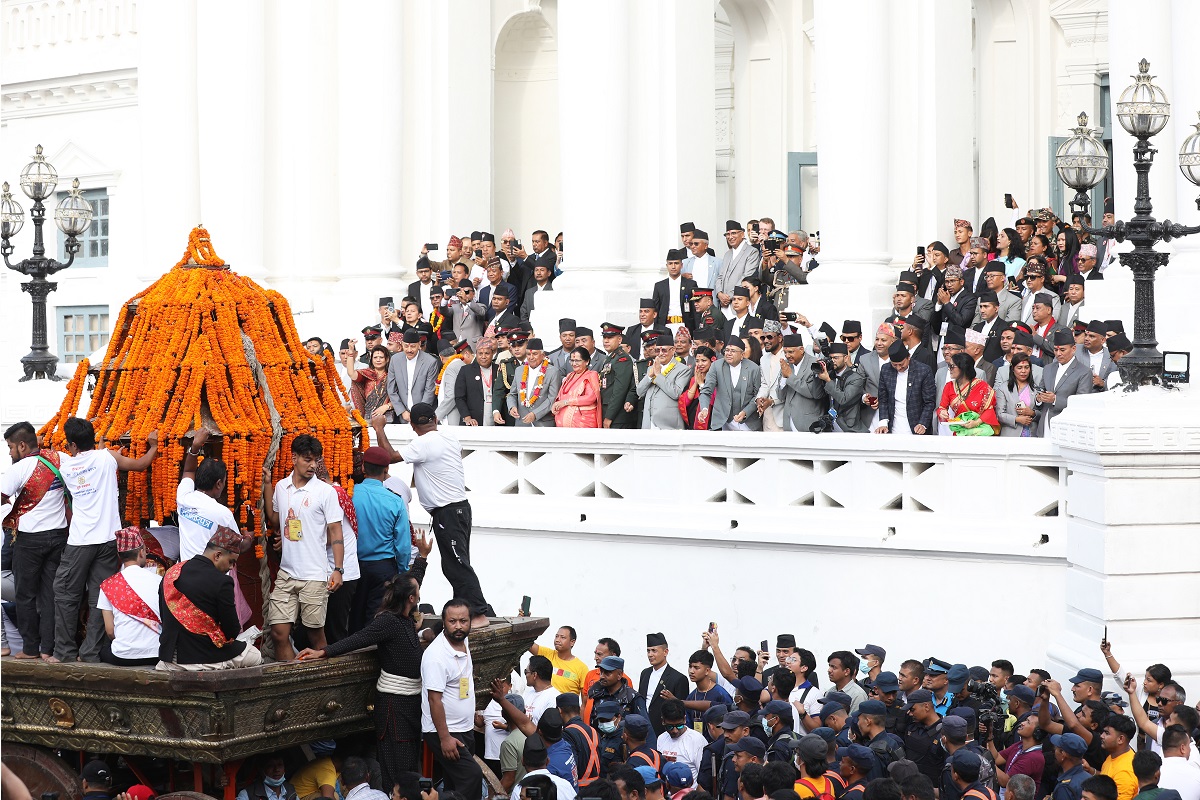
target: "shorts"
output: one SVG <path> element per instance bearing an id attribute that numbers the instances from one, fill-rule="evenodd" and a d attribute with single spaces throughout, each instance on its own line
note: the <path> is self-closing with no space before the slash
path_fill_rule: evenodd
<path id="1" fill-rule="evenodd" d="M 269 597 L 267 625 L 295 623 L 298 617 L 301 624 L 306 628 L 315 629 L 324 628 L 329 595 L 326 582 L 317 580 L 299 580 L 280 569 Z"/>

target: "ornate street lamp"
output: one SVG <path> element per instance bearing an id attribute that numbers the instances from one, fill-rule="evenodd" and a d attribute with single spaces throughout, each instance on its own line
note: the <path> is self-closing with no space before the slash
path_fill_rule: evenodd
<path id="1" fill-rule="evenodd" d="M 14 265 L 8 258 L 15 251 L 10 241 L 23 227 L 24 213 L 20 205 L 13 199 L 7 182 L 3 183 L 3 190 L 0 196 L 0 252 L 8 268 L 30 276 L 31 280 L 22 284 L 22 290 L 31 295 L 33 306 L 33 339 L 30 353 L 21 358 L 25 374 L 21 381 L 27 381 L 35 377 L 56 380 L 57 357 L 49 352 L 47 340 L 46 300 L 49 293 L 57 288 L 57 284 L 46 280 L 47 276 L 71 266 L 80 245 L 76 237 L 86 231 L 93 217 L 92 206 L 81 196 L 78 179 L 74 180 L 68 196 L 59 205 L 55 212 L 55 223 L 66 236 L 65 247 L 69 257 L 65 264 L 45 257 L 42 228 L 45 220 L 44 200 L 52 195 L 58 182 L 57 171 L 44 159 L 42 146 L 38 144 L 33 160 L 21 173 L 20 188 L 33 202 L 30 213 L 34 226 L 33 256 Z"/>
<path id="2" fill-rule="evenodd" d="M 1181 171 L 1186 179 L 1195 185 L 1200 186 L 1200 123 L 1194 124 L 1195 131 L 1185 139 L 1181 147 L 1179 155 L 1179 164 Z M 1197 197 L 1197 207 L 1200 211 L 1200 197 Z"/>
<path id="3" fill-rule="evenodd" d="M 1169 255 L 1153 250 L 1156 243 L 1200 232 L 1200 226 L 1190 228 L 1166 220 L 1159 222 L 1151 215 L 1152 207 L 1149 191 L 1149 173 L 1156 151 L 1148 140 L 1163 130 L 1170 118 L 1170 105 L 1162 89 L 1153 83 L 1148 61 L 1142 58 L 1134 83 L 1124 90 L 1116 104 L 1116 114 L 1122 128 L 1137 139 L 1133 152 L 1137 179 L 1133 219 L 1100 228 L 1083 228 L 1090 234 L 1134 243 L 1133 251 L 1118 254 L 1121 263 L 1131 269 L 1134 277 L 1134 329 L 1133 350 L 1120 360 L 1119 369 L 1128 388 L 1136 389 L 1142 385 L 1162 383 L 1163 355 L 1157 348 L 1154 283 L 1157 269 L 1168 264 Z M 1064 181 L 1083 194 L 1103 178 L 1104 170 L 1095 169 L 1088 175 L 1088 170 L 1056 163 Z M 1180 166 L 1190 181 L 1199 169 L 1191 159 L 1196 151 L 1198 135 L 1189 138 L 1180 154 Z M 1094 174 L 1096 179 L 1091 183 L 1085 183 Z M 1068 173 L 1078 184 L 1068 181 Z M 1081 129 L 1087 120 L 1080 118 Z"/>
<path id="4" fill-rule="evenodd" d="M 1055 165 L 1061 180 L 1069 187 L 1076 190 L 1076 195 L 1070 205 L 1073 214 L 1086 214 L 1090 203 L 1087 192 L 1104 178 L 1109 168 L 1109 157 L 1102 143 L 1094 137 L 1101 129 L 1093 130 L 1088 127 L 1088 115 L 1081 112 L 1078 118 L 1078 127 L 1071 129 L 1074 135 L 1063 143 L 1056 152 Z"/>

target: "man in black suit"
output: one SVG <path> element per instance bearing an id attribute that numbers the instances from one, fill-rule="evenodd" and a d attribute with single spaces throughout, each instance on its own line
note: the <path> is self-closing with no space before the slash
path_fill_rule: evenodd
<path id="1" fill-rule="evenodd" d="M 1008 326 L 1008 322 L 999 316 L 999 302 L 996 292 L 987 290 L 979 296 L 978 309 L 982 320 L 973 326 L 972 330 L 983 334 L 986 340 L 984 348 L 984 359 L 989 362 L 993 362 L 1004 355 L 1000 338 L 1001 334 Z"/>
<path id="2" fill-rule="evenodd" d="M 528 254 L 522 246 L 514 250 L 514 256 L 507 280 L 517 288 L 518 292 L 513 302 L 521 309 L 528 291 L 533 287 L 535 268 L 540 265 L 545 266 L 552 282 L 557 264 L 557 253 L 550 243 L 547 231 L 537 230 L 532 233 L 533 252 Z"/>
<path id="3" fill-rule="evenodd" d="M 482 284 L 478 292 L 478 301 L 489 309 L 487 318 L 492 321 L 502 309 L 497 309 L 491 300 L 499 295 L 505 295 L 513 304 L 517 304 L 516 286 L 504 280 L 500 259 L 498 257 L 488 262 L 486 266 L 487 283 Z"/>
<path id="4" fill-rule="evenodd" d="M 973 324 L 978 299 L 966 288 L 961 270 L 955 265 L 946 268 L 942 285 L 935 295 L 935 310 L 931 321 L 934 327 L 933 335 L 939 338 L 938 345 L 941 346 L 940 338 L 949 326 L 955 326 L 964 330 Z"/>
<path id="5" fill-rule="evenodd" d="M 461 368 L 455 388 L 455 405 L 461 416 L 462 424 L 468 426 L 491 425 L 492 421 L 493 395 L 500 385 L 496 380 L 497 366 L 493 361 L 495 350 L 490 340 L 484 339 L 478 343 L 474 362 Z"/>
<path id="6" fill-rule="evenodd" d="M 659 322 L 661 318 L 657 313 L 656 298 L 642 298 L 640 302 L 638 315 L 639 323 L 628 327 L 625 332 L 624 341 L 631 346 L 631 354 L 635 360 L 641 358 L 642 336 L 646 331 L 663 329 Z"/>
<path id="7" fill-rule="evenodd" d="M 685 699 L 689 692 L 689 683 L 687 677 L 667 664 L 669 650 L 667 641 L 663 633 L 652 633 L 647 635 L 647 656 L 650 666 L 643 670 L 640 676 L 638 694 L 647 701 L 649 718 L 656 737 L 665 730 L 661 716 L 662 705 L 667 698 L 662 697 L 664 690 L 677 699 Z"/>
<path id="8" fill-rule="evenodd" d="M 901 343 L 910 354 L 913 360 L 925 365 L 931 373 L 935 370 L 937 360 L 931 347 L 923 341 L 923 339 L 927 324 L 926 320 L 917 315 L 911 315 L 905 319 L 901 331 Z"/>
<path id="9" fill-rule="evenodd" d="M 937 403 L 935 396 L 933 371 L 923 363 L 912 358 L 902 342 L 895 342 L 889 350 L 889 363 L 881 366 L 878 401 L 879 425 L 874 432 L 878 434 L 909 434 L 926 435 L 932 431 L 934 413 Z"/>
<path id="10" fill-rule="evenodd" d="M 234 598 L 234 586 L 228 575 L 247 543 L 239 532 L 223 526 L 217 528 L 203 552 L 169 570 L 159 589 L 159 607 L 162 618 L 159 657 L 167 669 L 177 670 L 203 664 L 212 668 L 257 666 L 262 660 L 260 652 L 254 647 L 235 638 L 241 630 Z M 176 595 L 182 595 L 200 614 L 185 627 L 171 611 L 172 606 L 177 606 Z M 209 633 L 222 633 L 227 640 L 222 646 L 215 645 Z M 193 632 L 197 622 L 202 623 L 203 630 Z"/>
<path id="11" fill-rule="evenodd" d="M 691 304 L 691 291 L 699 286 L 695 280 L 681 276 L 683 261 L 687 255 L 687 251 L 683 249 L 672 249 L 667 252 L 666 263 L 668 277 L 657 282 L 653 287 L 652 302 L 658 321 L 667 325 L 674 332 L 680 323 L 691 330 L 695 328 Z"/>

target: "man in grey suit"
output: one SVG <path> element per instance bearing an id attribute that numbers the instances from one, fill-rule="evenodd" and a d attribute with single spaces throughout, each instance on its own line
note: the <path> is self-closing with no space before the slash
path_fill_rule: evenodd
<path id="1" fill-rule="evenodd" d="M 1109 375 L 1117 370 L 1117 363 L 1112 359 L 1107 346 L 1107 335 L 1105 321 L 1095 320 L 1088 324 L 1084 337 L 1084 347 L 1078 347 L 1076 356 L 1089 370 L 1093 376 L 1093 392 L 1105 391 Z"/>
<path id="2" fill-rule="evenodd" d="M 715 283 L 712 287 L 719 306 L 727 319 L 732 317 L 734 313 L 731 305 L 734 289 L 740 286 L 742 280 L 747 276 L 759 274 L 761 263 L 761 255 L 757 247 L 752 247 L 746 239 L 745 228 L 736 220 L 728 220 L 725 236 L 728 250 L 724 255 L 717 273 Z"/>
<path id="3" fill-rule="evenodd" d="M 830 343 L 824 348 L 833 363 L 834 374 L 823 368 L 816 376 L 825 383 L 825 392 L 829 396 L 832 408 L 836 413 L 834 421 L 835 429 L 842 432 L 867 433 L 871 419 L 870 408 L 863 403 L 866 385 L 866 375 L 864 369 L 854 364 L 845 343 Z"/>
<path id="4" fill-rule="evenodd" d="M 644 350 L 649 358 L 649 348 L 654 347 L 654 359 L 636 387 L 637 396 L 644 399 L 641 428 L 655 430 L 677 430 L 685 428 L 678 406 L 678 399 L 689 383 L 693 369 L 675 358 L 673 338 L 668 333 L 659 337 L 654 345 L 644 344 Z"/>
<path id="5" fill-rule="evenodd" d="M 784 412 L 784 429 L 798 432 L 809 432 L 812 425 L 826 410 L 826 394 L 824 382 L 816 376 L 811 367 L 814 360 L 805 348 L 801 334 L 789 334 L 784 337 L 783 345 L 785 358 L 780 362 L 780 378 Z"/>
<path id="6" fill-rule="evenodd" d="M 458 302 L 447 309 L 448 313 L 452 315 L 453 329 L 458 340 L 467 342 L 473 349 L 481 336 L 488 322 L 487 317 L 487 308 L 475 300 L 475 287 L 469 279 L 461 279 L 458 285 L 457 297 Z"/>
<path id="7" fill-rule="evenodd" d="M 1061 304 L 1055 316 L 1056 322 L 1066 328 L 1071 328 L 1080 318 L 1082 308 L 1085 303 L 1085 279 L 1082 275 L 1074 274 L 1067 277 L 1064 293 L 1064 300 Z"/>
<path id="8" fill-rule="evenodd" d="M 1031 336 L 1033 340 L 1035 349 L 1034 355 L 1039 356 L 1044 362 L 1048 360 L 1054 347 L 1053 342 L 1055 335 L 1060 331 L 1070 333 L 1070 329 L 1057 323 L 1054 318 L 1055 308 L 1054 304 L 1055 296 L 1048 292 L 1041 292 L 1036 295 L 1032 308 Z"/>
<path id="9" fill-rule="evenodd" d="M 762 419 L 758 411 L 757 397 L 761 384 L 761 371 L 758 365 L 744 358 L 745 354 L 744 344 L 739 337 L 731 337 L 725 347 L 723 360 L 711 368 L 700 393 L 699 408 L 699 418 L 709 418 L 709 430 L 762 430 Z"/>
<path id="10" fill-rule="evenodd" d="M 534 264 L 533 273 L 533 282 L 526 291 L 520 309 L 520 319 L 526 323 L 529 319 L 535 307 L 537 295 L 543 291 L 553 291 L 552 278 L 552 262 L 539 262 Z"/>
<path id="11" fill-rule="evenodd" d="M 1008 286 L 1004 263 L 997 259 L 990 262 L 984 267 L 984 280 L 986 284 L 987 290 L 995 294 L 999 318 L 1006 321 L 1020 320 L 1022 312 L 1022 301 L 1020 295 L 1011 291 Z M 982 310 L 977 306 L 974 322 L 975 326 L 984 321 Z M 986 292 L 982 292 L 980 296 L 980 305 L 983 301 L 982 298 Z"/>
<path id="12" fill-rule="evenodd" d="M 716 280 L 719 263 L 717 259 L 708 253 L 709 245 L 707 232 L 697 229 L 693 234 L 691 242 L 686 245 L 691 254 L 683 263 L 682 274 L 695 280 L 698 286 L 706 288 L 713 288 Z"/>
<path id="13" fill-rule="evenodd" d="M 440 366 L 439 359 L 422 349 L 420 332 L 415 328 L 411 328 L 403 333 L 401 352 L 394 355 L 390 361 L 386 386 L 396 422 L 409 423 L 409 410 L 418 403 L 433 405 L 436 401 L 435 394 L 435 385 Z"/>
<path id="14" fill-rule="evenodd" d="M 561 388 L 562 374 L 557 367 L 545 358 L 542 340 L 534 337 L 527 344 L 528 353 L 525 365 L 518 366 L 505 402 L 512 422 L 517 427 L 555 427 L 555 419 L 550 410 Z M 537 388 L 538 380 L 544 376 L 541 387 Z M 525 388 L 520 387 L 525 376 Z M 538 397 L 532 399 L 536 391 Z"/>
<path id="15" fill-rule="evenodd" d="M 1068 399 L 1073 396 L 1091 393 L 1093 387 L 1092 372 L 1085 363 L 1076 358 L 1076 348 L 1072 332 L 1061 330 L 1054 334 L 1053 344 L 1054 360 L 1047 364 L 1043 372 L 1042 390 L 1035 397 L 1035 403 L 1042 411 L 1037 430 L 1038 437 L 1047 437 L 1050 421 L 1067 407 Z"/>

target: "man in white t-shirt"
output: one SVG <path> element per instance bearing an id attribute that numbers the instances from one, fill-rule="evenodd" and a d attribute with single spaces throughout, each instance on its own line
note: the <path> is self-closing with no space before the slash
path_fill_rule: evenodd
<path id="1" fill-rule="evenodd" d="M 270 530 L 279 531 L 275 546 L 281 550 L 280 568 L 270 594 L 267 621 L 275 646 L 275 658 L 280 661 L 291 661 L 295 655 L 290 636 L 297 618 L 306 631 L 312 649 L 323 649 L 327 643 L 324 631 L 329 595 L 342 586 L 344 574 L 343 512 L 333 487 L 315 478 L 323 450 L 321 442 L 309 434 L 301 434 L 291 444 L 293 471 L 275 485 L 271 503 L 265 505 Z"/>
<path id="2" fill-rule="evenodd" d="M 656 748 L 665 760 L 686 764 L 691 771 L 693 780 L 697 777 L 704 750 L 708 743 L 704 735 L 686 724 L 687 711 L 682 702 L 676 698 L 663 702 L 661 711 L 662 724 L 665 730 L 657 737 Z"/>
<path id="3" fill-rule="evenodd" d="M 447 789 L 457 791 L 467 800 L 481 800 L 482 771 L 474 759 L 474 735 L 475 689 L 473 681 L 473 666 L 467 638 L 471 628 L 471 612 L 466 602 L 456 598 L 447 602 L 442 610 L 443 633 L 432 641 L 423 654 L 421 663 L 422 699 L 422 733 L 425 744 L 442 769 Z"/>
<path id="4" fill-rule="evenodd" d="M 140 528 L 128 527 L 116 533 L 116 548 L 123 565 L 121 571 L 102 581 L 98 607 L 103 615 L 105 630 L 112 643 L 106 639 L 101 650 L 101 660 L 105 663 L 121 666 L 155 666 L 159 660 L 160 634 L 162 628 L 159 589 L 161 579 L 155 570 L 146 569 L 146 551 Z"/>
<path id="5" fill-rule="evenodd" d="M 54 644 L 54 608 L 53 581 L 68 535 L 65 495 L 59 471 L 60 454 L 52 449 L 41 449 L 34 427 L 27 421 L 12 425 L 4 433 L 13 465 L 0 478 L 0 503 L 13 503 L 13 509 L 4 520 L 3 527 L 19 533 L 13 542 L 13 575 L 16 593 L 16 621 L 23 645 L 13 656 L 17 659 L 52 659 Z"/>
<path id="6" fill-rule="evenodd" d="M 551 661 L 544 656 L 534 655 L 530 660 L 524 672 L 524 676 L 528 684 L 523 697 L 528 715 L 533 723 L 537 725 L 543 712 L 554 707 L 556 698 L 561 692 L 552 685 L 552 681 L 554 669 Z"/>
<path id="7" fill-rule="evenodd" d="M 192 445 L 186 450 L 182 478 L 177 489 L 180 561 L 186 561 L 203 552 L 218 526 L 223 526 L 235 531 L 240 529 L 232 511 L 219 501 L 226 495 L 227 481 L 227 466 L 219 459 L 207 458 L 197 467 L 198 458 L 210 436 L 204 427 L 192 432 Z"/>
<path id="8" fill-rule="evenodd" d="M 104 629 L 103 619 L 97 608 L 101 582 L 118 571 L 120 566 L 115 543 L 116 532 L 122 528 L 118 490 L 118 471 L 146 471 L 157 453 L 157 431 L 151 432 L 147 438 L 145 454 L 135 459 L 105 448 L 96 449 L 96 433 L 90 421 L 72 416 L 63 426 L 69 452 L 60 456 L 60 470 L 66 489 L 72 499 L 72 516 L 67 540 L 54 581 L 55 615 L 55 638 L 54 657 L 63 662 L 83 661 L 98 662 Z M 85 638 L 81 647 L 76 640 L 80 607 L 86 595 L 90 611 Z"/>
<path id="9" fill-rule="evenodd" d="M 485 599 L 477 576 L 470 562 L 470 544 L 472 509 L 467 499 L 461 446 L 457 440 L 439 430 L 435 410 L 429 403 L 416 403 L 410 411 L 410 420 L 415 436 L 399 453 L 391 445 L 384 430 L 385 421 L 381 416 L 371 420 L 378 444 L 389 452 L 393 463 L 403 461 L 412 465 L 417 496 L 432 518 L 431 527 L 441 555 L 442 570 L 453 591 L 453 596 L 465 600 L 471 609 L 472 627 L 486 627 L 494 611 Z"/>

